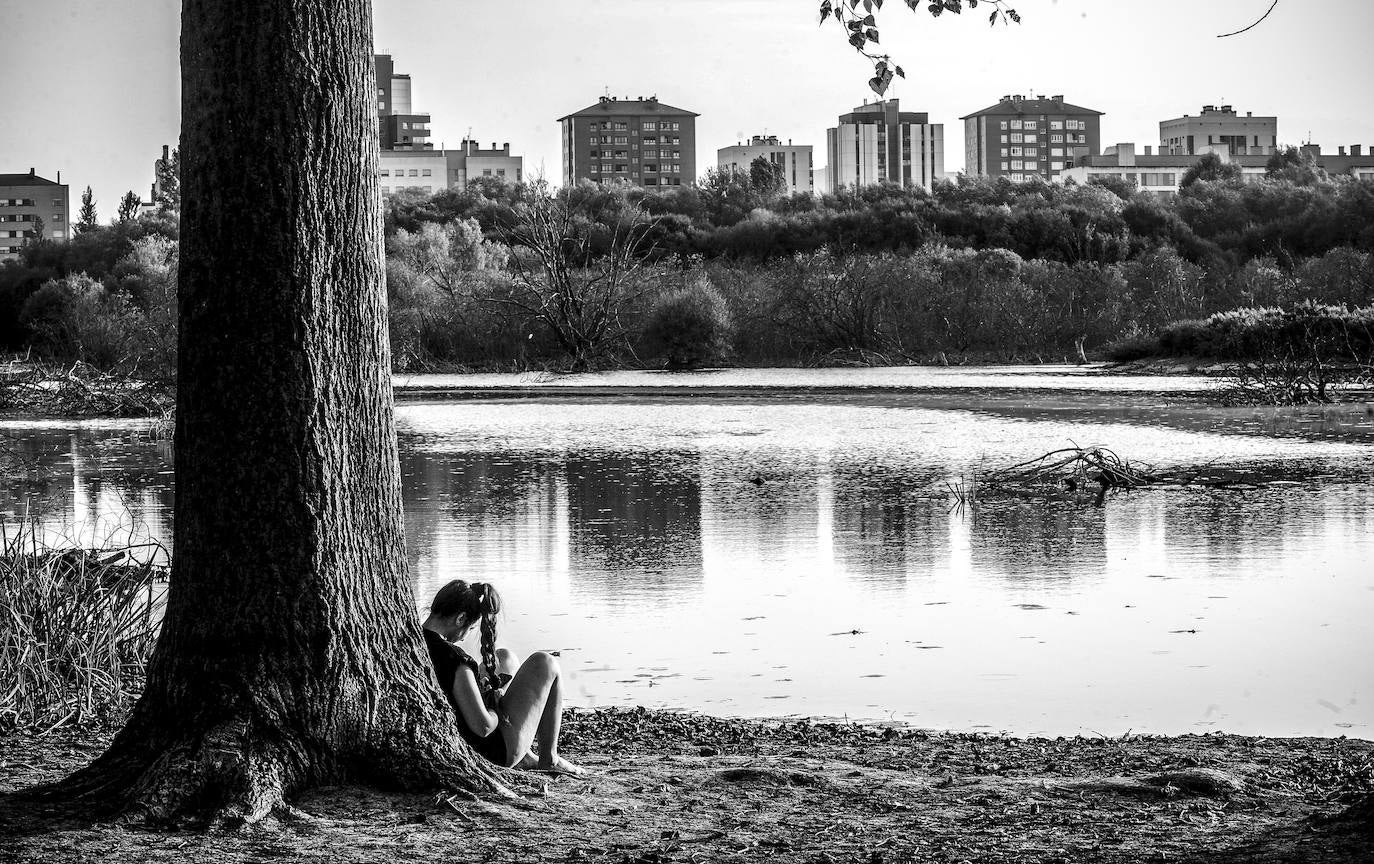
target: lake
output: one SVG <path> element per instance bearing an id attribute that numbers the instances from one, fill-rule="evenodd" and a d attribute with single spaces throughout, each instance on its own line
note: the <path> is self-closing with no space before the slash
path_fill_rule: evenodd
<path id="1" fill-rule="evenodd" d="M 646 705 L 742 716 L 812 716 L 894 721 L 933 728 L 1039 734 L 1224 731 L 1271 735 L 1371 735 L 1374 594 L 1374 419 L 1365 406 L 1306 410 L 1211 407 L 1202 379 L 1085 375 L 1081 370 L 1033 368 L 967 370 L 746 370 L 669 376 L 645 372 L 586 376 L 427 376 L 399 379 L 398 415 L 409 549 L 421 607 L 448 578 L 492 581 L 506 598 L 501 640 L 521 651 L 558 650 L 575 706 Z M 40 469 L 0 493 L 0 510 L 9 524 L 29 512 L 50 531 L 84 543 L 170 537 L 171 447 L 138 422 L 0 422 L 3 446 Z M 977 470 L 1021 462 L 1070 443 L 1108 446 L 1124 457 L 1160 466 L 1228 465 L 1264 479 L 1255 490 L 1158 489 L 1111 496 L 1101 509 L 1045 500 L 989 500 L 960 509 L 945 489 Z"/>

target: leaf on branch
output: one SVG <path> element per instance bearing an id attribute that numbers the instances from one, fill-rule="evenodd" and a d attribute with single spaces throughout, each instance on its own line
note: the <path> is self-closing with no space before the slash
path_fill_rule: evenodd
<path id="1" fill-rule="evenodd" d="M 820 5 L 820 24 L 824 24 L 825 20 L 831 15 L 833 8 L 830 0 L 824 0 Z"/>
<path id="2" fill-rule="evenodd" d="M 939 3 L 931 3 L 928 7 L 928 11 L 932 16 L 937 17 L 944 11 L 943 6 Z"/>
<path id="3" fill-rule="evenodd" d="M 998 12 L 995 8 L 989 16 L 989 25 L 995 25 L 998 16 Z"/>
<path id="4" fill-rule="evenodd" d="M 867 27 L 871 27 L 876 25 L 876 20 L 873 15 L 869 14 L 862 20 L 862 24 Z"/>
<path id="5" fill-rule="evenodd" d="M 865 34 L 868 40 L 874 43 L 879 43 L 879 33 L 877 29 L 873 28 L 868 28 Z"/>
<path id="6" fill-rule="evenodd" d="M 872 0 L 863 0 L 863 4 L 866 12 L 871 13 L 873 9 L 873 5 Z"/>
<path id="7" fill-rule="evenodd" d="M 962 10 L 961 3 L 957 0 L 943 0 L 944 7 L 955 14 L 961 14 Z"/>
<path id="8" fill-rule="evenodd" d="M 888 88 L 893 78 L 893 72 L 889 70 L 882 72 L 869 80 L 869 86 L 877 95 L 882 96 Z"/>
<path id="9" fill-rule="evenodd" d="M 899 77 L 906 78 L 904 71 L 901 66 L 896 66 L 894 70 L 896 75 Z"/>
<path id="10" fill-rule="evenodd" d="M 1013 9 L 1008 9 L 1006 12 L 1006 16 L 1010 18 L 1014 22 L 1019 24 L 1021 21 L 1019 14 Z"/>

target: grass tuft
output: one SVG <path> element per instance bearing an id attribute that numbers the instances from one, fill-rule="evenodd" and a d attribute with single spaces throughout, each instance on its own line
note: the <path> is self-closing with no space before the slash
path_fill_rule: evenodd
<path id="1" fill-rule="evenodd" d="M 44 733 L 65 725 L 106 723 L 124 714 L 141 691 L 148 659 L 161 620 L 168 570 L 168 553 L 160 544 L 147 543 L 104 549 L 55 548 L 44 539 L 34 523 L 16 529 L 0 524 L 0 671 L 0 732 L 21 730 Z"/>

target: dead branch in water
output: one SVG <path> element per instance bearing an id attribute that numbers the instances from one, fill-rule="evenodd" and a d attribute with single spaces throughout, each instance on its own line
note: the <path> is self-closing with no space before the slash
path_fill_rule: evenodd
<path id="1" fill-rule="evenodd" d="M 0 412 L 60 416 L 146 417 L 170 420 L 174 404 L 174 394 L 169 386 L 128 375 L 103 372 L 80 361 L 68 367 L 26 361 L 8 363 L 0 371 Z"/>
<path id="2" fill-rule="evenodd" d="M 987 493 L 1007 493 L 1037 489 L 1051 489 L 1080 503 L 1090 495 L 1095 506 L 1102 506 L 1109 491 L 1127 491 L 1168 486 L 1240 491 L 1260 488 L 1264 483 L 1235 470 L 1209 466 L 1161 473 L 1149 464 L 1127 460 L 1108 448 L 1098 446 L 1080 447 L 1075 445 L 1050 451 L 1039 457 L 1010 466 L 981 473 L 967 486 L 977 488 L 977 496 L 968 493 L 963 483 L 957 490 L 947 486 L 960 505 L 968 504 Z"/>

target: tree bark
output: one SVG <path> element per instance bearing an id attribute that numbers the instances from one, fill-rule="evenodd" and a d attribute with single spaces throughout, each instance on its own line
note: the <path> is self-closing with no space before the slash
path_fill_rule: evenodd
<path id="1" fill-rule="evenodd" d="M 457 736 L 456 720 L 429 672 L 405 563 L 398 457 L 392 415 L 383 264 L 369 0 L 184 0 L 182 20 L 182 185 L 174 559 L 166 613 L 144 694 L 107 753 L 58 789 L 159 820 L 193 816 L 222 821 L 255 821 L 285 808 L 285 797 L 309 785 L 355 780 L 396 787 L 457 786 L 479 791 L 501 788 Z"/>

